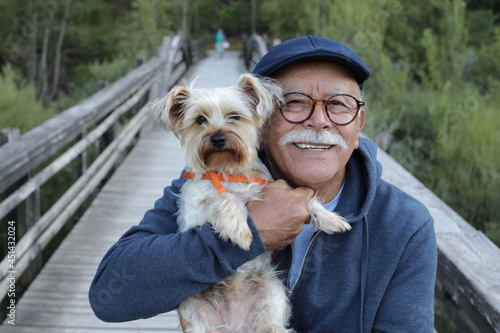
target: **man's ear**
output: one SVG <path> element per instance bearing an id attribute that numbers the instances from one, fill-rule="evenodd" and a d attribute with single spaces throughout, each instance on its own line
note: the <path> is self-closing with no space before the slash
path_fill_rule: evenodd
<path id="1" fill-rule="evenodd" d="M 363 127 L 364 127 L 365 121 L 365 110 L 362 108 L 361 108 L 355 121 L 354 123 L 355 127 L 356 125 L 357 137 L 355 145 L 355 149 L 357 149 L 359 146 L 359 137 Z"/>

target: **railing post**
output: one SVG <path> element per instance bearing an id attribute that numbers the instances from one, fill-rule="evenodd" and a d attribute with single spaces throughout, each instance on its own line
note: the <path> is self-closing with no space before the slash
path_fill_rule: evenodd
<path id="1" fill-rule="evenodd" d="M 151 87 L 149 90 L 147 90 L 137 104 L 135 114 L 139 113 L 139 112 L 144 105 L 148 102 L 151 91 Z M 137 57 L 136 60 L 136 67 L 141 67 L 144 63 L 144 58 L 142 57 Z M 135 137 L 135 141 L 133 144 L 134 146 L 136 141 L 140 139 L 141 131 L 138 131 L 136 136 Z"/>
<path id="2" fill-rule="evenodd" d="M 136 60 L 136 67 L 140 67 L 144 62 L 144 57 L 137 57 Z"/>
<path id="3" fill-rule="evenodd" d="M 8 142 L 13 141 L 19 139 L 20 135 L 20 131 L 19 128 L 5 128 L 0 131 L 0 145 L 2 145 Z"/>
<path id="4" fill-rule="evenodd" d="M 77 162 L 77 178 L 80 178 L 85 172 L 87 168 L 88 163 L 87 156 L 87 151 L 85 150 L 76 158 Z M 84 138 L 86 134 L 86 130 L 83 130 L 81 134 L 76 137 L 76 143 Z M 96 151 L 98 151 L 99 147 L 96 147 Z"/>
<path id="5" fill-rule="evenodd" d="M 191 67 L 191 66 L 193 63 L 193 59 L 191 47 L 190 39 L 191 38 L 187 37 L 182 40 L 182 52 L 184 60 L 185 63 L 187 68 Z"/>
<path id="6" fill-rule="evenodd" d="M 136 107 L 136 113 L 146 104 L 149 98 L 149 92 L 150 91 L 146 92 L 142 98 L 141 98 Z M 144 58 L 142 57 L 137 57 L 136 60 L 136 67 L 140 67 L 144 62 Z"/>
<path id="7" fill-rule="evenodd" d="M 103 147 L 100 147 L 102 150 L 106 148 L 111 142 L 113 142 L 116 136 L 118 130 L 117 129 L 117 123 L 114 123 L 102 137 L 103 143 Z M 105 88 L 109 85 L 109 81 L 101 80 L 98 82 L 99 86 L 99 90 L 101 90 Z M 109 113 L 112 113 L 113 110 L 110 110 Z"/>
<path id="8" fill-rule="evenodd" d="M 257 8 L 256 0 L 252 0 L 251 3 L 251 33 L 252 35 L 256 33 L 256 6 Z"/>

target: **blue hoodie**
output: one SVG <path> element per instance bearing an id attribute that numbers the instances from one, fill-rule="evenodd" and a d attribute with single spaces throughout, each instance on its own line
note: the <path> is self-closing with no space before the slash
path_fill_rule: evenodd
<path id="1" fill-rule="evenodd" d="M 360 138 L 360 148 L 355 150 L 347 166 L 346 181 L 336 211 L 352 225 L 351 232 L 328 235 L 322 232 L 315 233 L 309 246 L 298 278 L 291 291 L 292 315 L 290 326 L 298 332 L 434 332 L 434 288 L 437 260 L 437 252 L 433 221 L 427 209 L 415 199 L 381 179 L 381 166 L 376 159 L 376 147 L 370 140 Z M 179 178 L 164 190 L 164 196 L 156 202 L 154 209 L 147 211 L 140 224 L 131 228 L 107 253 L 100 264 L 89 292 L 90 303 L 96 315 L 103 321 L 117 322 L 151 317 L 177 308 L 183 300 L 232 275 L 240 265 L 263 253 L 265 249 L 252 220 L 247 220 L 255 238 L 248 252 L 219 238 L 208 225 L 178 234 L 175 214 L 177 210 L 175 199 L 185 179 Z M 289 246 L 276 255 L 276 264 L 281 271 L 283 280 L 287 280 L 293 249 Z"/>

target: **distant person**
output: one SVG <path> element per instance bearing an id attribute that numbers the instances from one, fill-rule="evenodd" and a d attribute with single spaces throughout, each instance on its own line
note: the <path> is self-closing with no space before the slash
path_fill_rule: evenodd
<path id="1" fill-rule="evenodd" d="M 225 35 L 222 29 L 220 27 L 215 35 L 214 40 L 214 42 L 215 48 L 219 57 L 222 58 L 224 54 L 225 49 L 228 47 L 228 43 Z"/>

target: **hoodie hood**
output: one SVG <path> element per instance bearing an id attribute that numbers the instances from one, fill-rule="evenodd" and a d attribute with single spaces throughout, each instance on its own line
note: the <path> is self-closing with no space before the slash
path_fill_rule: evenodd
<path id="1" fill-rule="evenodd" d="M 328 332 L 333 327 L 342 327 L 344 331 L 365 333 L 373 331 L 375 323 L 381 321 L 380 316 L 384 316 L 382 328 L 393 326 L 392 331 L 407 331 L 405 327 L 413 327 L 412 331 L 431 332 L 433 320 L 434 284 L 436 257 L 435 236 L 431 218 L 426 208 L 413 198 L 382 179 L 382 166 L 377 160 L 377 146 L 368 139 L 360 137 L 359 147 L 353 153 L 346 166 L 346 178 L 336 212 L 353 225 L 351 232 L 330 234 L 318 231 L 311 240 L 290 297 L 294 313 L 290 325 L 298 332 Z M 288 282 L 287 277 L 294 255 L 292 246 L 287 246 L 276 255 L 275 265 L 282 279 Z M 429 324 L 424 330 L 414 326 L 413 313 L 420 313 L 429 319 Z M 400 296 L 409 294 L 416 301 L 402 307 L 392 304 L 404 304 L 408 299 Z M 424 289 L 410 280 L 417 281 L 421 279 L 427 280 Z M 406 313 L 395 320 L 402 308 Z M 391 288 L 400 288 L 398 292 L 389 292 Z M 410 279 L 408 271 L 415 272 Z M 334 307 L 331 300 L 338 300 Z M 412 260 L 406 260 L 410 255 Z"/>
<path id="2" fill-rule="evenodd" d="M 378 184 L 380 183 L 382 172 L 382 166 L 377 160 L 377 147 L 373 142 L 361 136 L 360 138 L 359 148 L 355 150 L 346 167 L 346 178 L 343 191 L 338 205 L 336 211 L 350 223 L 362 220 L 367 214 L 374 200 Z"/>

